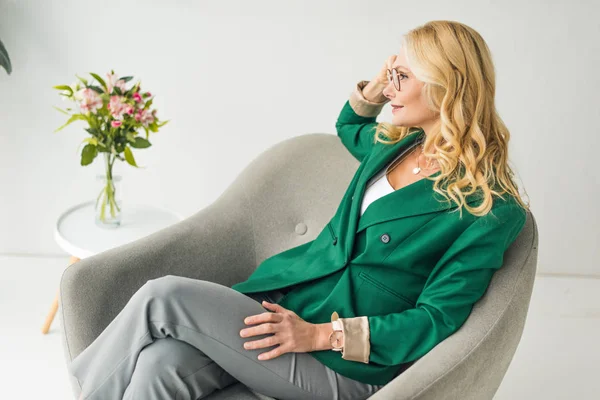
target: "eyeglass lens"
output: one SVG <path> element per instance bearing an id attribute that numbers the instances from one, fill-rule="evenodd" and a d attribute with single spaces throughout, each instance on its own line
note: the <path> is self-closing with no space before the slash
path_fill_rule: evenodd
<path id="1" fill-rule="evenodd" d="M 396 90 L 400 91 L 401 89 L 399 75 L 396 69 L 389 70 L 389 68 L 387 74 L 388 80 L 389 81 L 393 81 L 395 86 Z"/>

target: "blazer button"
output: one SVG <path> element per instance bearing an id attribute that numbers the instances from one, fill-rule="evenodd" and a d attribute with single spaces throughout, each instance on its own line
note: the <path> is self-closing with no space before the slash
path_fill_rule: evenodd
<path id="1" fill-rule="evenodd" d="M 388 243 L 390 240 L 390 236 L 386 233 L 385 233 L 381 235 L 380 240 L 384 243 Z"/>

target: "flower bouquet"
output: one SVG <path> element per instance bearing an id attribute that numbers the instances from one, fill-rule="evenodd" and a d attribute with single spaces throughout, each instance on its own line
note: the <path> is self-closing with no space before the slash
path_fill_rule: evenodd
<path id="1" fill-rule="evenodd" d="M 124 161 L 137 168 L 132 148 L 143 149 L 151 146 L 149 139 L 150 132 L 155 133 L 169 121 L 160 122 L 156 114 L 157 109 L 152 109 L 153 97 L 150 92 L 141 90 L 140 82 L 130 85 L 133 76 L 119 77 L 112 71 L 106 75 L 106 80 L 94 73 L 90 73 L 93 79 L 89 81 L 76 75 L 78 79 L 71 85 L 62 85 L 54 86 L 65 100 L 73 101 L 77 107 L 75 111 L 70 108 L 63 109 L 55 107 L 58 111 L 70 116 L 66 123 L 54 131 L 58 132 L 73 122 L 80 120 L 88 123 L 85 129 L 91 136 L 85 138 L 80 145 L 86 143 L 81 152 L 81 166 L 90 165 L 99 153 L 103 153 L 105 174 L 101 190 L 96 200 L 96 222 L 101 225 L 116 226 L 120 225 L 121 208 L 116 185 L 120 177 L 113 176 L 113 165 L 116 160 Z M 143 128 L 145 137 L 137 135 Z M 107 206 L 110 210 L 110 218 L 106 214 Z"/>

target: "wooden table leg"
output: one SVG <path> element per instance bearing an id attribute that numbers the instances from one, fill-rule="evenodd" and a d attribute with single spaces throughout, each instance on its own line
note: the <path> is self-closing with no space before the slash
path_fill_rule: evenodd
<path id="1" fill-rule="evenodd" d="M 58 309 L 59 302 L 59 298 L 60 288 L 55 297 L 42 329 L 42 334 L 47 334 L 53 321 L 53 320 Z M 78 257 L 72 256 L 70 258 L 69 265 L 70 265 L 80 260 Z"/>

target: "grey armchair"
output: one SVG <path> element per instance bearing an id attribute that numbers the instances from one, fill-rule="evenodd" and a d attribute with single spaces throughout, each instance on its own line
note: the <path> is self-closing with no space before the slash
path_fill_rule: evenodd
<path id="1" fill-rule="evenodd" d="M 274 254 L 314 239 L 334 213 L 358 165 L 336 135 L 315 133 L 298 136 L 281 142 L 265 151 L 250 163 L 224 193 L 210 205 L 184 220 L 138 240 L 84 259 L 67 267 L 61 278 L 59 301 L 64 353 L 68 363 L 90 344 L 120 311 L 134 293 L 148 280 L 171 274 L 212 281 L 229 286 L 246 279 L 261 261 Z M 534 216 L 528 211 L 527 222 L 521 234 L 506 252 L 504 265 L 494 276 L 486 293 L 474 307 L 468 319 L 460 329 L 412 364 L 370 399 L 376 400 L 399 399 L 492 399 L 513 357 L 521 337 L 529 306 L 537 264 L 538 231 Z M 273 399 L 253 391 L 240 382 L 210 394 L 206 399 Z M 79 395 L 81 389 L 75 379 L 70 377 L 75 396 Z"/>

